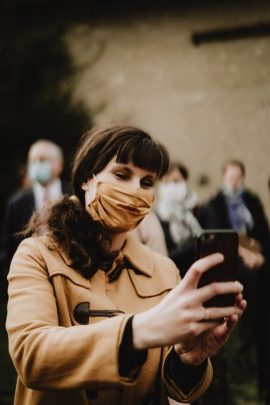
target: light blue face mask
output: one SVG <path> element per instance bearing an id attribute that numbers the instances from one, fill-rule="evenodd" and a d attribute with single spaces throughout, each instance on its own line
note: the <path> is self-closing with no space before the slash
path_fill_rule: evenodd
<path id="1" fill-rule="evenodd" d="M 28 176 L 31 182 L 32 181 L 36 181 L 42 184 L 43 184 L 47 183 L 50 179 L 52 175 L 52 170 L 50 165 L 49 162 L 45 161 L 37 161 L 30 164 L 29 163 L 28 170 Z"/>

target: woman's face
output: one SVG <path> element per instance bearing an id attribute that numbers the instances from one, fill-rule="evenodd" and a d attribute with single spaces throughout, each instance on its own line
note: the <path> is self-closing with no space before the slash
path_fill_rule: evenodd
<path id="1" fill-rule="evenodd" d="M 116 157 L 114 157 L 107 165 L 102 171 L 95 175 L 96 179 L 101 182 L 106 182 L 117 185 L 118 184 L 122 185 L 126 184 L 135 188 L 140 188 L 149 190 L 153 189 L 154 193 L 154 187 L 157 179 L 155 173 L 136 167 L 133 163 L 116 163 Z M 96 193 L 96 183 L 95 179 L 91 176 L 86 183 L 83 183 L 82 188 L 85 192 L 85 204 L 87 205 L 94 200 Z"/>

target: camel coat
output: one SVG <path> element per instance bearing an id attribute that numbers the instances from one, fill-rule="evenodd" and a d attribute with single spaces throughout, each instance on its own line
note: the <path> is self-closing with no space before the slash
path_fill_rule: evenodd
<path id="1" fill-rule="evenodd" d="M 159 302 L 179 281 L 179 273 L 173 262 L 168 258 L 152 251 L 129 236 L 120 256 L 125 256 L 137 270 L 125 268 L 114 282 L 108 282 L 108 273 L 100 270 L 90 279 L 85 278 L 71 267 L 70 259 L 61 251 L 53 248 L 47 236 L 26 238 L 19 247 L 13 258 L 9 274 L 9 292 L 8 311 L 6 324 L 9 340 L 10 354 L 18 374 L 14 405 L 107 405 L 131 405 L 150 404 L 154 397 L 158 398 L 155 403 L 168 404 L 167 395 L 180 402 L 191 402 L 200 396 L 209 385 L 212 377 L 212 368 L 209 360 L 206 371 L 200 382 L 186 396 L 165 369 L 169 348 L 148 349 L 148 356 L 139 374 L 134 373 L 124 378 L 119 375 L 118 351 L 126 324 L 131 315 L 146 310 Z M 105 317 L 101 310 L 117 310 L 113 317 Z"/>

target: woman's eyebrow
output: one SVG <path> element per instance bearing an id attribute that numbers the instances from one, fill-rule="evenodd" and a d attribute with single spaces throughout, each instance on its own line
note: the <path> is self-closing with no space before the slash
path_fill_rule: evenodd
<path id="1" fill-rule="evenodd" d="M 132 173 L 134 172 L 133 168 L 128 165 L 130 164 L 122 163 L 118 163 L 111 169 L 114 170 L 125 170 L 127 172 Z M 157 175 L 155 173 L 149 172 L 144 175 L 143 178 L 150 178 L 154 181 L 158 180 L 157 179 Z"/>
<path id="2" fill-rule="evenodd" d="M 132 172 L 132 170 L 127 164 L 121 163 L 117 163 L 113 168 L 112 166 L 112 170 L 123 169 L 127 170 L 128 171 Z"/>
<path id="3" fill-rule="evenodd" d="M 157 182 L 157 175 L 151 175 L 151 178 L 153 182 Z"/>
<path id="4" fill-rule="evenodd" d="M 154 174 L 150 173 L 145 175 L 144 174 L 143 179 L 148 179 L 154 182 L 158 181 L 157 180 L 157 176 Z"/>

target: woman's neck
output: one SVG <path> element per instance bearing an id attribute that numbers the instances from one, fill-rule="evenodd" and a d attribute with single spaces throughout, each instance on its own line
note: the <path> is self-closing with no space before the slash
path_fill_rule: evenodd
<path id="1" fill-rule="evenodd" d="M 126 239 L 126 233 L 122 233 L 120 234 L 116 234 L 110 235 L 111 241 L 111 251 L 120 251 L 123 246 Z"/>

